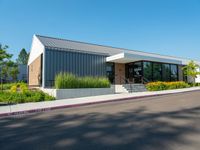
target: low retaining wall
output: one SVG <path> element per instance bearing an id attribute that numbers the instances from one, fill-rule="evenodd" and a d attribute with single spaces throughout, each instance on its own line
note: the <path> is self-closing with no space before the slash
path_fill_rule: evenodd
<path id="1" fill-rule="evenodd" d="M 104 95 L 110 94 L 114 94 L 115 92 L 115 87 L 113 86 L 110 87 L 112 88 L 88 88 L 72 89 L 52 89 L 42 88 L 41 90 L 50 95 L 56 97 L 56 99 L 62 99 L 75 98 L 91 96 Z"/>

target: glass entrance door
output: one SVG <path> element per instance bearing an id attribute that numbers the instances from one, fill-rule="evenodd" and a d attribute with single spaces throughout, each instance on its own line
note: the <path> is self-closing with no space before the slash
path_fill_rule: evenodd
<path id="1" fill-rule="evenodd" d="M 142 62 L 137 62 L 133 64 L 133 71 L 134 83 L 142 83 Z"/>
<path id="2" fill-rule="evenodd" d="M 129 81 L 131 83 L 142 83 L 142 62 L 134 62 L 136 63 L 131 63 L 126 65 L 126 77 Z"/>

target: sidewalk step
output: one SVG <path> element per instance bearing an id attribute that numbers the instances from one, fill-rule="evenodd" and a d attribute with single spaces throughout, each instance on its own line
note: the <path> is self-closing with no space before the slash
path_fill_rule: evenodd
<path id="1" fill-rule="evenodd" d="M 138 92 L 143 92 L 147 91 L 147 90 L 144 84 L 123 84 L 123 87 L 129 92 L 127 93 Z"/>

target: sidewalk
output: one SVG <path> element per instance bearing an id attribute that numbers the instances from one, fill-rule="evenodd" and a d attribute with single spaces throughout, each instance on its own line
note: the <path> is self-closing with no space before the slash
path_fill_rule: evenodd
<path id="1" fill-rule="evenodd" d="M 200 87 L 192 87 L 194 88 L 189 88 L 173 90 L 162 91 L 150 92 L 141 92 L 133 93 L 119 94 L 105 95 L 88 97 L 76 98 L 59 100 L 31 103 L 18 104 L 9 106 L 0 106 L 0 117 L 5 116 L 16 115 L 30 113 L 39 112 L 48 111 L 61 108 L 75 107 L 80 106 L 92 104 L 102 103 L 114 101 L 127 100 L 136 99 L 146 97 L 158 96 L 162 95 L 179 93 L 186 92 L 194 91 L 196 90 L 200 90 Z"/>

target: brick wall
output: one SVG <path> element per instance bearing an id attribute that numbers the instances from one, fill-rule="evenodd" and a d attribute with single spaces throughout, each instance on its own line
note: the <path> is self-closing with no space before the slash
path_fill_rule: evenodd
<path id="1" fill-rule="evenodd" d="M 29 81 L 29 86 L 39 86 L 40 84 L 40 79 L 42 74 L 41 73 L 41 55 L 33 61 L 29 66 L 29 75 L 28 73 Z"/>
<path id="2" fill-rule="evenodd" d="M 124 84 L 125 83 L 124 78 L 125 80 L 125 64 L 115 63 L 115 84 Z"/>

